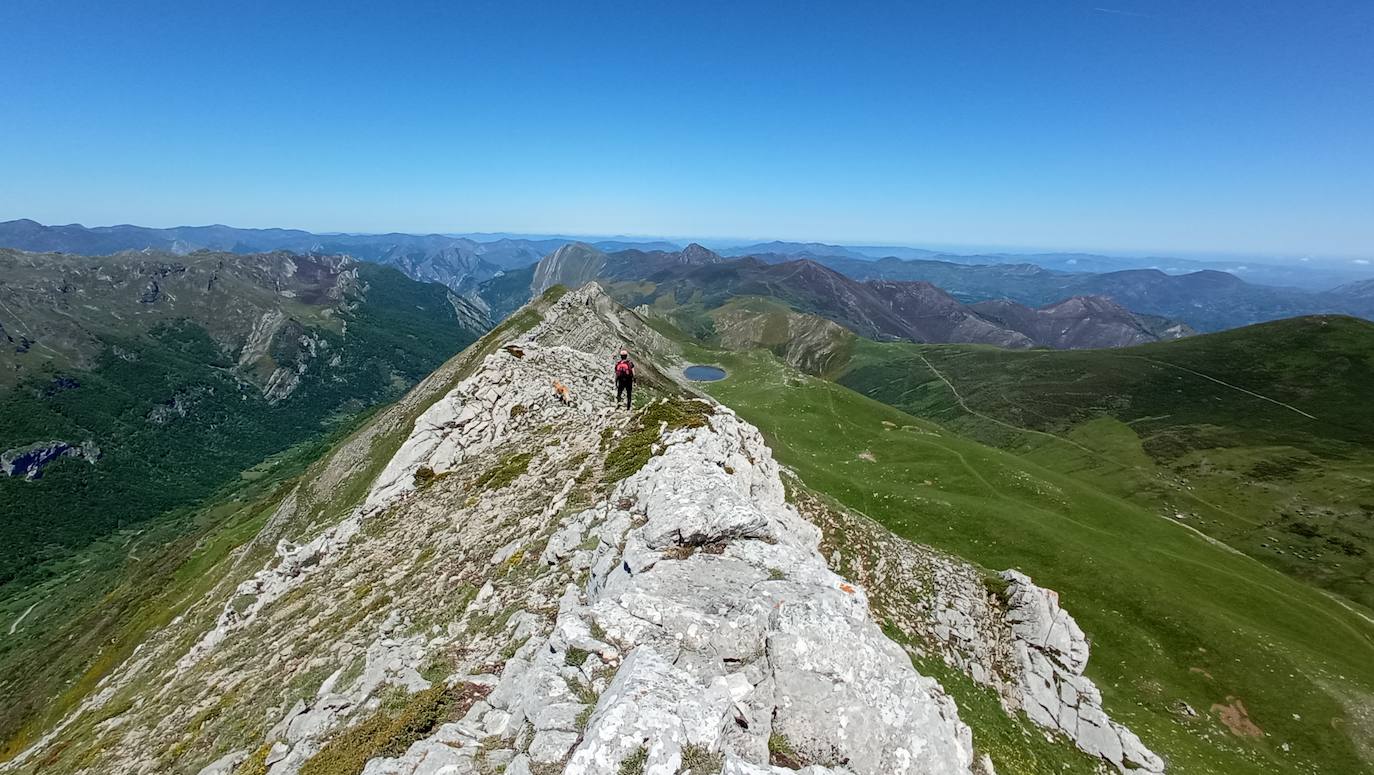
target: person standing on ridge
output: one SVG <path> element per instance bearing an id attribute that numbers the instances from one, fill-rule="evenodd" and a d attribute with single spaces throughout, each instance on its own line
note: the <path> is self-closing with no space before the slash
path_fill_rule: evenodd
<path id="1" fill-rule="evenodd" d="M 619 358 L 615 365 L 615 378 L 617 393 L 616 402 L 617 408 L 623 395 L 627 411 L 632 408 L 632 396 L 634 377 L 634 364 L 629 358 L 627 350 L 621 349 L 619 353 Z"/>

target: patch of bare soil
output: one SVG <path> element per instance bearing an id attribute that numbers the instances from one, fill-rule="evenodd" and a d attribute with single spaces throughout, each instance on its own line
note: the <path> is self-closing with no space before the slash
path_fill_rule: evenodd
<path id="1" fill-rule="evenodd" d="M 1248 713 L 1241 699 L 1233 696 L 1227 696 L 1227 704 L 1215 704 L 1211 706 L 1211 710 L 1219 713 L 1221 722 L 1226 726 L 1231 733 L 1241 737 L 1262 737 L 1265 733 L 1248 717 Z"/>

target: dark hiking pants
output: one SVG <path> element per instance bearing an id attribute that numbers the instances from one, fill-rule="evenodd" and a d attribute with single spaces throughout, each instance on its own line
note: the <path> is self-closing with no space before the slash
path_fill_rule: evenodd
<path id="1" fill-rule="evenodd" d="M 616 402 L 618 407 L 622 396 L 624 397 L 626 409 L 631 409 L 633 384 L 633 378 L 629 376 L 619 376 L 616 378 L 617 396 Z"/>

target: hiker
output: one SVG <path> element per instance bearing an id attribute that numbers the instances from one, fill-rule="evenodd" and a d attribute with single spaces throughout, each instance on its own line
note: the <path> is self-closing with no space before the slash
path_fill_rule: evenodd
<path id="1" fill-rule="evenodd" d="M 634 364 L 629 358 L 627 350 L 621 349 L 619 353 L 619 359 L 615 365 L 615 378 L 617 393 L 616 403 L 618 407 L 622 395 L 624 396 L 626 409 L 631 409 L 634 374 Z"/>

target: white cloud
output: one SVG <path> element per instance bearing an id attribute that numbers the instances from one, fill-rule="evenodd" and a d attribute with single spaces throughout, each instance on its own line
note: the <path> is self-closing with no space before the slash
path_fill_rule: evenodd
<path id="1" fill-rule="evenodd" d="M 1355 259 L 1354 262 L 1355 264 L 1364 265 L 1369 265 L 1371 262 L 1365 259 Z"/>

